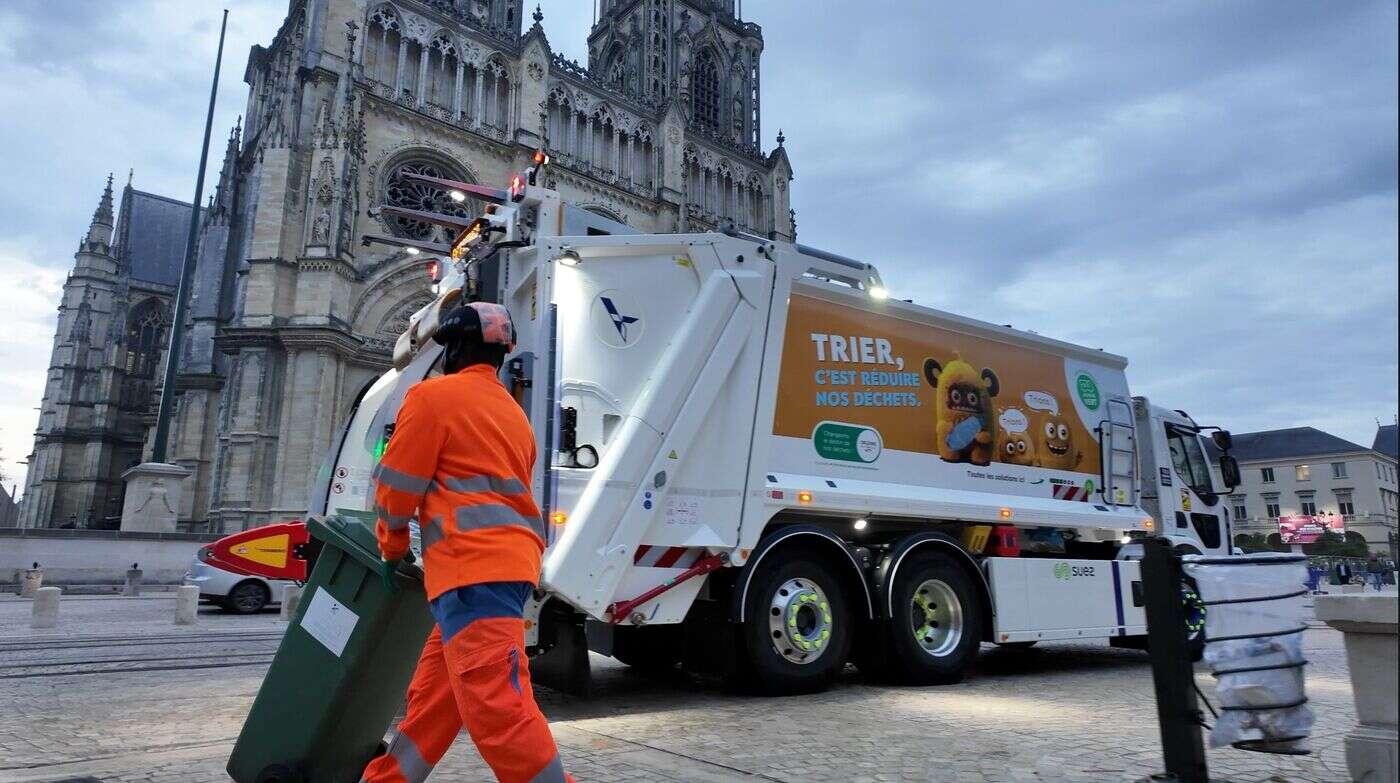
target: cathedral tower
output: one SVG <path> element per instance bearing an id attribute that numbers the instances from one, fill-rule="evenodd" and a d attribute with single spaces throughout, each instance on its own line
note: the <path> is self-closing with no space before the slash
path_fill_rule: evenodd
<path id="1" fill-rule="evenodd" d="M 590 70 L 611 86 L 659 105 L 674 97 L 679 100 L 691 130 L 744 147 L 758 148 L 761 144 L 759 101 L 759 67 L 763 44 L 761 27 L 738 19 L 735 0 L 601 0 L 599 19 L 589 35 Z"/>
<path id="2" fill-rule="evenodd" d="M 112 186 L 109 178 L 64 288 L 33 452 L 29 457 L 22 527 L 117 528 L 124 494 L 123 471 L 140 462 L 169 326 L 170 302 L 177 284 L 190 205 L 134 189 L 129 181 L 122 193 L 119 216 L 114 219 Z"/>
<path id="3" fill-rule="evenodd" d="M 553 158 L 544 182 L 572 204 L 646 233 L 706 231 L 728 226 L 780 240 L 795 239 L 787 190 L 793 172 L 782 144 L 768 152 L 761 144 L 758 97 L 762 31 L 737 17 L 735 0 L 604 0 L 589 38 L 589 65 L 569 61 L 552 51 L 538 7 L 527 29 L 523 0 L 289 0 L 287 16 L 268 44 L 251 47 L 244 76 L 249 88 L 243 123 L 230 134 L 218 186 L 201 224 L 186 341 L 179 349 L 171 459 L 189 470 L 178 515 L 183 529 L 230 532 L 303 515 L 320 466 L 362 390 L 389 366 L 394 343 L 412 314 L 434 297 L 425 258 L 360 242 L 366 233 L 428 239 L 439 227 L 374 211 L 378 204 L 471 216 L 482 208 L 470 198 L 459 204 L 406 172 L 502 186 L 544 145 Z M 140 459 L 156 391 L 154 375 L 169 309 L 180 266 L 191 207 L 127 188 L 114 236 L 109 193 L 80 252 L 65 298 L 29 485 L 34 522 L 106 525 L 120 514 L 120 474 Z M 331 492 L 355 492 L 355 481 L 330 481 Z M 79 345 L 77 335 L 103 334 Z"/>

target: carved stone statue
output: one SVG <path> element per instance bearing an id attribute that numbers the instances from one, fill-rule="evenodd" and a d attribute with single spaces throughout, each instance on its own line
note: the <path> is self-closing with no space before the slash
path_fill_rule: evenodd
<path id="1" fill-rule="evenodd" d="M 315 219 L 312 229 L 311 236 L 311 244 L 323 245 L 327 243 L 328 239 L 331 216 L 328 208 L 323 207 L 322 211 Z"/>

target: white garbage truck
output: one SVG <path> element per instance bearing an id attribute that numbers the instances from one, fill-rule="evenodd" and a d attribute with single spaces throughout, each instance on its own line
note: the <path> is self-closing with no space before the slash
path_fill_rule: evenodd
<path id="1" fill-rule="evenodd" d="M 1230 522 L 1223 496 L 1239 480 L 1226 433 L 1130 395 L 1123 357 L 899 300 L 888 294 L 874 265 L 802 246 L 734 232 L 647 235 L 561 202 L 559 193 L 533 185 L 534 169 L 500 191 L 427 178 L 431 184 L 496 202 L 476 221 L 400 210 L 400 217 L 441 223 L 458 235 L 452 245 L 415 244 L 442 257 L 436 299 L 413 317 L 395 349 L 395 367 L 365 388 L 325 466 L 311 504 L 313 514 L 372 509 L 371 475 L 407 387 L 440 371 L 441 350 L 431 339 L 440 316 L 465 297 L 501 302 L 512 311 L 520 340 L 501 377 L 527 412 L 539 443 L 532 488 L 549 525 L 542 578 L 528 625 L 533 651 L 563 661 L 573 682 L 587 677 L 588 648 L 641 668 L 676 666 L 719 673 L 775 694 L 821 690 L 850 661 L 878 677 L 923 684 L 958 681 L 984 644 L 1027 646 L 1043 640 L 1104 639 L 1123 646 L 1141 643 L 1146 632 L 1134 538 L 1163 535 L 1189 553 L 1230 554 Z"/>

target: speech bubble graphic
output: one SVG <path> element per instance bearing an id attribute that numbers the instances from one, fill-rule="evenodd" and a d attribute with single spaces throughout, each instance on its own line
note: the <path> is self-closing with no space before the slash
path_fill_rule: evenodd
<path id="1" fill-rule="evenodd" d="M 1025 414 L 1020 410 L 1016 408 L 1009 408 L 1002 411 L 998 419 L 999 424 L 1002 430 L 1012 434 L 1026 432 L 1029 426 L 1028 420 Z"/>
<path id="2" fill-rule="evenodd" d="M 1023 396 L 1026 403 L 1033 410 L 1046 411 L 1058 417 L 1059 413 L 1057 400 L 1053 395 L 1039 391 L 1027 391 Z"/>

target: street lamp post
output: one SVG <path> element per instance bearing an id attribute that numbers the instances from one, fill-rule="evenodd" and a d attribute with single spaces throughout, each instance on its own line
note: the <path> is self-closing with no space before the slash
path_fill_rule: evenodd
<path id="1" fill-rule="evenodd" d="M 209 100 L 200 159 L 182 270 L 177 289 L 174 313 L 167 350 L 151 458 L 153 463 L 166 463 L 170 420 L 172 415 L 177 373 L 191 286 L 193 281 L 202 198 L 212 130 L 212 126 L 227 23 L 228 10 L 224 9 L 213 79 Z"/>
<path id="2" fill-rule="evenodd" d="M 218 84 L 229 12 L 224 9 L 208 108 L 183 265 L 179 280 L 164 367 L 163 379 L 150 461 L 131 468 L 121 475 L 126 484 L 120 529 L 127 532 L 174 532 L 177 528 L 185 479 L 191 474 L 189 470 L 167 462 L 170 422 L 176 390 L 176 378 L 184 335 L 184 326 L 194 275 L 201 206 Z"/>

